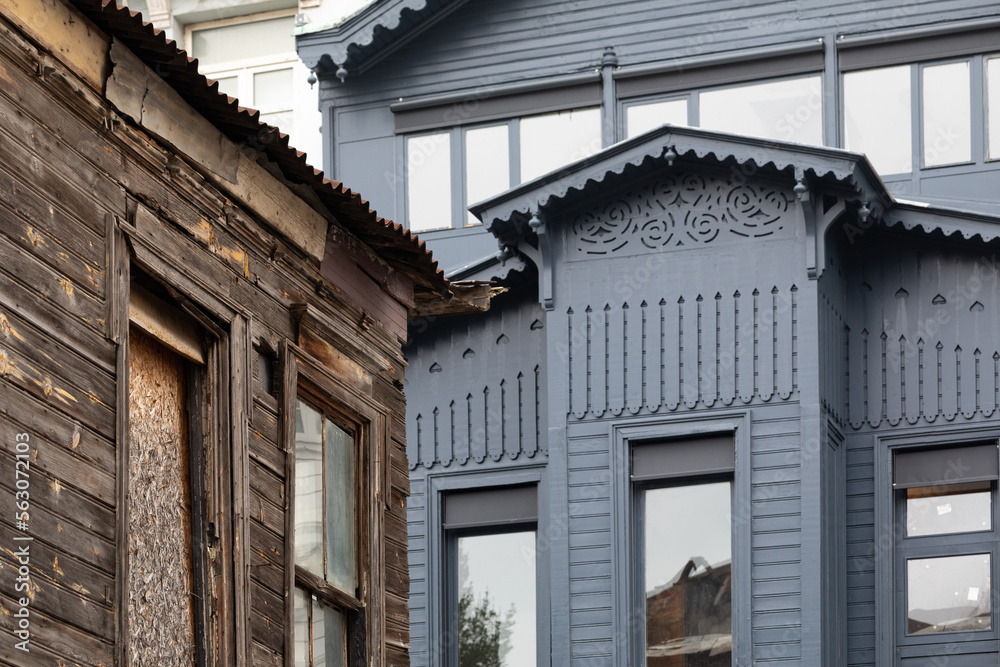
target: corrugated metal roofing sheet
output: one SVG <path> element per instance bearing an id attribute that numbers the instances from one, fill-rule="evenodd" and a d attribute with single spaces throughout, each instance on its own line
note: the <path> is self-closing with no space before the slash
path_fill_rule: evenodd
<path id="1" fill-rule="evenodd" d="M 448 283 L 423 241 L 400 225 L 380 217 L 361 196 L 340 182 L 324 178 L 323 173 L 308 164 L 304 154 L 290 145 L 288 136 L 275 127 L 260 122 L 258 110 L 238 106 L 237 100 L 219 92 L 217 83 L 199 73 L 197 59 L 191 58 L 160 30 L 143 21 L 139 14 L 108 0 L 72 0 L 73 4 L 101 29 L 117 38 L 163 78 L 183 99 L 236 143 L 247 143 L 262 151 L 279 169 L 289 183 L 309 186 L 343 226 L 376 251 L 394 268 L 412 276 L 418 288 L 439 292 L 447 291 Z"/>

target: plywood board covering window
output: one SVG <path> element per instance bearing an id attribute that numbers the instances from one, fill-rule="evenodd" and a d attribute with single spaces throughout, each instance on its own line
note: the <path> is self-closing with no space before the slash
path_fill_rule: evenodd
<path id="1" fill-rule="evenodd" d="M 187 405 L 187 361 L 133 324 L 129 329 L 129 518 L 128 535 L 130 595 L 128 602 L 130 625 L 128 651 L 132 665 L 193 665 L 196 654 L 193 555 L 192 551 L 189 440 Z"/>

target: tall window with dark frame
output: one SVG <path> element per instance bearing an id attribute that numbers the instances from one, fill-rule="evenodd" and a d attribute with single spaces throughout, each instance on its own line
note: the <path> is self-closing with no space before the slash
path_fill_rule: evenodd
<path id="1" fill-rule="evenodd" d="M 636 600 L 642 600 L 643 623 L 636 630 L 639 653 L 636 663 L 654 667 L 729 667 L 733 656 L 732 580 L 732 513 L 734 470 L 734 440 L 731 434 L 688 440 L 637 444 L 632 447 L 632 472 L 635 546 Z"/>
<path id="2" fill-rule="evenodd" d="M 349 657 L 361 652 L 365 643 L 363 609 L 358 593 L 360 577 L 357 523 L 358 507 L 358 434 L 334 413 L 320 408 L 299 398 L 296 407 L 294 528 L 294 553 L 296 585 L 294 603 L 294 658 L 296 667 L 341 667 L 349 664 Z"/>
<path id="3" fill-rule="evenodd" d="M 942 650 L 949 654 L 982 651 L 982 645 L 968 643 L 998 639 L 996 612 L 997 596 L 991 584 L 996 580 L 998 547 L 998 449 L 996 441 L 945 448 L 917 448 L 897 449 L 893 458 L 893 486 L 897 536 L 895 559 L 897 598 L 897 642 L 903 657 L 931 655 Z"/>
<path id="4" fill-rule="evenodd" d="M 534 485 L 450 493 L 444 497 L 444 524 L 447 556 L 446 637 L 451 638 L 445 647 L 448 663 L 452 667 L 534 667 L 537 657 L 536 626 L 536 573 L 537 489 Z"/>

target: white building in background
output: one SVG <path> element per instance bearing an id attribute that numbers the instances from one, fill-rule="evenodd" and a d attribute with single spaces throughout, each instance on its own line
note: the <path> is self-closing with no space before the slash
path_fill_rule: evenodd
<path id="1" fill-rule="evenodd" d="M 331 26 L 368 4 L 366 0 L 182 0 L 120 0 L 168 35 L 192 56 L 198 58 L 200 71 L 208 77 L 219 81 L 221 91 L 239 99 L 241 105 L 259 110 L 262 121 L 276 126 L 289 135 L 291 145 L 307 154 L 310 165 L 322 169 L 321 115 L 318 109 L 318 87 L 310 83 L 311 74 L 296 55 L 294 31 L 298 24 L 316 19 Z"/>

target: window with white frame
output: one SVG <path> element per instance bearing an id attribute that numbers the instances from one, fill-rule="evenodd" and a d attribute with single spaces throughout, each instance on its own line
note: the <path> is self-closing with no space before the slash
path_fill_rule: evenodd
<path id="1" fill-rule="evenodd" d="M 524 117 L 409 136 L 405 139 L 407 221 L 410 229 L 420 231 L 478 224 L 478 220 L 465 210 L 468 206 L 497 194 L 513 186 L 540 176 L 569 163 L 597 152 L 601 149 L 601 120 L 599 108 L 592 107 Z"/>
<path id="2" fill-rule="evenodd" d="M 636 600 L 643 600 L 644 622 L 637 628 L 635 664 L 651 666 L 673 664 L 702 667 L 731 663 L 733 651 L 733 529 L 732 512 L 735 459 L 734 437 L 730 434 L 691 439 L 637 443 L 632 446 L 631 461 Z"/>
<path id="3" fill-rule="evenodd" d="M 941 447 L 896 447 L 892 458 L 893 512 L 896 538 L 894 564 L 897 595 L 895 617 L 897 650 L 905 665 L 908 658 L 926 659 L 935 655 L 984 654 L 984 642 L 992 642 L 991 656 L 981 655 L 982 664 L 996 660 L 997 620 L 997 595 L 991 584 L 997 577 L 998 535 L 998 449 L 996 441 Z"/>
<path id="4" fill-rule="evenodd" d="M 317 92 L 308 85 L 309 73 L 296 54 L 293 32 L 295 25 L 294 10 L 283 10 L 203 23 L 191 24 L 185 27 L 185 41 L 188 52 L 199 60 L 199 72 L 219 82 L 219 91 L 239 100 L 240 105 L 260 110 L 260 121 L 277 127 L 290 137 L 290 144 L 307 153 L 312 164 L 320 167 L 321 155 L 320 115 L 318 111 Z"/>
<path id="5" fill-rule="evenodd" d="M 679 95 L 630 101 L 624 103 L 625 123 L 625 134 L 628 139 L 663 124 L 692 125 L 707 129 L 822 146 L 823 140 L 822 97 L 821 78 L 819 74 L 691 91 Z"/>
<path id="6" fill-rule="evenodd" d="M 534 667 L 538 653 L 537 630 L 536 544 L 537 540 L 537 485 L 527 485 L 452 492 L 443 496 L 445 550 L 446 554 L 446 611 L 445 636 L 455 640 L 446 643 L 447 664 L 451 667 L 477 667 L 484 665 L 499 667 Z"/>
<path id="7" fill-rule="evenodd" d="M 974 56 L 955 60 L 906 64 L 852 71 L 843 73 L 844 145 L 849 150 L 866 153 L 877 170 L 884 175 L 909 173 L 916 169 L 983 164 L 1000 156 L 1000 106 L 1000 63 L 996 57 Z"/>

